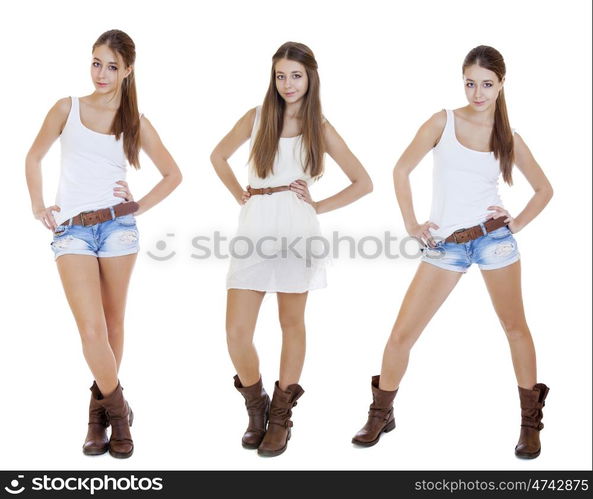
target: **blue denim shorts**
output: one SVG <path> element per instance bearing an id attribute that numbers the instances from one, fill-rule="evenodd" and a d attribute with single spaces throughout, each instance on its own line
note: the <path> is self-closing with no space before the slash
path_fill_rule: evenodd
<path id="1" fill-rule="evenodd" d="M 55 259 L 66 254 L 73 254 L 88 255 L 98 257 L 109 257 L 122 256 L 139 252 L 139 235 L 134 214 L 128 214 L 92 226 L 72 225 L 71 219 L 56 228 L 51 245 L 55 255 Z"/>
<path id="2" fill-rule="evenodd" d="M 422 253 L 422 261 L 429 263 L 444 269 L 464 273 L 468 270 L 472 263 L 476 263 L 481 270 L 494 270 L 510 265 L 520 259 L 517 243 L 508 227 L 504 226 L 486 234 L 484 225 L 480 224 L 485 235 L 465 243 L 446 243 L 442 241 L 437 242 L 434 248 L 425 247 L 421 249 Z"/>

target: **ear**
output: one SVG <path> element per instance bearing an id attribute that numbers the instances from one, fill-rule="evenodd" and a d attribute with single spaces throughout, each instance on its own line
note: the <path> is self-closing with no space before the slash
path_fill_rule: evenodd
<path id="1" fill-rule="evenodd" d="M 128 66 L 125 73 L 124 78 L 126 78 L 130 75 L 133 70 L 133 66 Z"/>
<path id="2" fill-rule="evenodd" d="M 503 77 L 501 81 L 501 89 L 504 85 L 505 81 L 505 77 Z"/>

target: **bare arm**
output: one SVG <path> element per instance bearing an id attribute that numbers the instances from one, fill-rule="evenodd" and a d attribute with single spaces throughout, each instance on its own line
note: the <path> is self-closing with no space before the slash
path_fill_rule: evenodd
<path id="1" fill-rule="evenodd" d="M 396 196 L 404 221 L 407 232 L 414 237 L 425 240 L 432 245 L 432 239 L 428 227 L 439 228 L 430 221 L 423 224 L 418 223 L 413 206 L 412 193 L 409 178 L 410 174 L 424 157 L 439 141 L 446 123 L 446 114 L 444 110 L 434 114 L 434 115 L 420 127 L 415 137 L 396 163 L 393 172 L 393 177 Z"/>
<path id="2" fill-rule="evenodd" d="M 65 125 L 71 106 L 71 98 L 63 98 L 56 102 L 47 115 L 38 134 L 33 143 L 26 157 L 25 166 L 25 174 L 30 197 L 32 211 L 36 219 L 40 220 L 48 229 L 54 230 L 56 226 L 52 211 L 61 211 L 57 205 L 46 207 L 43 198 L 41 163 L 43 158 L 46 154 L 51 146 L 60 135 Z"/>
<path id="3" fill-rule="evenodd" d="M 525 207 L 514 219 L 510 218 L 509 227 L 511 232 L 515 233 L 519 231 L 532 221 L 544 208 L 553 196 L 553 190 L 551 185 L 541 168 L 534 158 L 531 152 L 519 134 L 515 133 L 514 136 L 515 161 L 516 166 L 524 175 L 534 191 L 534 194 Z M 498 208 L 508 216 L 508 212 L 498 207 L 488 207 L 490 208 Z"/>
<path id="4" fill-rule="evenodd" d="M 228 162 L 228 160 L 239 147 L 250 138 L 255 119 L 256 109 L 254 108 L 246 113 L 235 125 L 232 129 L 217 145 L 211 154 L 210 159 L 217 175 L 240 205 L 246 201 L 246 192 L 242 188 L 232 170 Z"/>
<path id="5" fill-rule="evenodd" d="M 324 124 L 324 140 L 326 151 L 340 167 L 349 179 L 351 184 L 331 197 L 312 203 L 317 213 L 321 214 L 347 205 L 355 201 L 366 194 L 372 192 L 373 188 L 372 180 L 363 166 L 353 153 L 350 150 L 342 138 L 331 124 L 327 120 Z"/>
<path id="6" fill-rule="evenodd" d="M 157 168 L 163 177 L 152 190 L 138 201 L 140 207 L 136 214 L 138 215 L 148 210 L 157 204 L 170 194 L 182 181 L 182 175 L 177 165 L 169 152 L 163 144 L 157 132 L 148 119 L 142 116 L 141 121 L 141 128 L 140 132 L 142 148 Z"/>

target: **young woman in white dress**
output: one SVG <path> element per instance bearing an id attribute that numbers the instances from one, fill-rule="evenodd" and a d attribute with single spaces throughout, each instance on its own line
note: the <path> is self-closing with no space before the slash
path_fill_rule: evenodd
<path id="1" fill-rule="evenodd" d="M 422 262 L 405 296 L 384 352 L 381 374 L 373 377 L 371 385 L 373 397 L 366 424 L 353 438 L 352 443 L 362 446 L 376 445 L 382 433 L 394 430 L 393 402 L 402 378 L 406 370 L 411 349 L 427 324 L 470 266 L 475 263 L 480 268 L 494 307 L 508 340 L 519 391 L 522 418 L 520 438 L 515 450 L 517 457 L 534 458 L 540 454 L 539 432 L 542 428 L 542 409 L 549 389 L 545 384 L 537 382 L 535 349 L 523 309 L 519 252 L 513 235 L 523 229 L 541 212 L 552 197 L 552 187 L 522 138 L 510 127 L 503 89 L 506 70 L 502 55 L 492 47 L 478 46 L 468 53 L 462 66 L 462 71 L 468 105 L 455 110 L 444 110 L 435 114 L 424 124 L 397 163 L 394 170 L 395 191 L 408 233 L 424 243 Z M 433 196 L 430 220 L 419 224 L 414 213 L 409 175 L 430 149 L 434 154 Z M 535 194 L 515 218 L 502 206 L 497 187 L 499 177 L 511 185 L 513 163 L 517 166 L 533 188 Z"/>
<path id="2" fill-rule="evenodd" d="M 323 117 L 321 110 L 317 64 L 312 51 L 302 43 L 286 42 L 273 55 L 270 83 L 262 106 L 248 111 L 214 149 L 211 159 L 216 172 L 238 203 L 242 205 L 237 236 L 244 243 L 235 245 L 227 278 L 227 309 L 226 324 L 228 349 L 236 371 L 235 386 L 244 397 L 249 417 L 248 427 L 241 441 L 244 447 L 258 450 L 259 455 L 272 456 L 281 454 L 286 448 L 290 433 L 292 408 L 303 392 L 299 382 L 305 356 L 305 330 L 304 315 L 308 290 L 325 287 L 324 248 L 316 215 L 345 206 L 372 191 L 372 182 L 366 171 L 335 130 Z M 266 292 L 277 292 L 282 341 L 279 379 L 275 384 L 271 402 L 262 384 L 257 353 L 253 344 L 253 337 L 259 309 Z M 313 201 L 308 187 L 323 174 L 323 156 L 325 151 L 334 159 L 351 181 L 350 185 L 335 195 L 319 201 Z M 241 145 L 250 139 L 249 186 L 243 190 L 227 161 Z"/>
<path id="3" fill-rule="evenodd" d="M 85 358 L 95 380 L 91 387 L 88 430 L 83 449 L 85 455 L 96 455 L 108 452 L 117 459 L 131 457 L 134 448 L 130 430 L 133 414 L 123 395 L 118 376 L 123 354 L 125 306 L 129 281 L 139 248 L 139 235 L 134 217 L 153 207 L 173 191 L 181 181 L 181 173 L 150 122 L 138 112 L 134 70 L 135 46 L 131 38 L 121 30 L 111 30 L 102 34 L 93 45 L 90 70 L 95 92 L 86 96 L 60 99 L 50 110 L 26 158 L 26 174 L 34 217 L 53 233 L 52 247 L 65 293 L 79 330 Z M 136 203 L 125 180 L 128 163 L 138 169 L 140 149 L 145 151 L 163 177 L 152 190 Z M 57 138 L 61 141 L 61 176 L 55 205 L 47 207 L 43 199 L 41 161 Z M 106 431 L 110 425 L 112 435 L 108 438 Z"/>

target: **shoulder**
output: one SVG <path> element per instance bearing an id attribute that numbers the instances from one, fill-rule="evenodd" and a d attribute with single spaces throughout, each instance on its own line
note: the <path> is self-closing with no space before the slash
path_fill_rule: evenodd
<path id="1" fill-rule="evenodd" d="M 527 147 L 526 143 L 518 132 L 514 131 L 513 136 L 513 146 L 516 152 L 517 151 L 521 151 L 526 149 Z"/>
<path id="2" fill-rule="evenodd" d="M 55 102 L 53 106 L 49 112 L 53 114 L 57 117 L 67 118 L 72 106 L 72 101 L 71 97 L 64 97 Z"/>
<path id="3" fill-rule="evenodd" d="M 332 124 L 324 117 L 322 117 L 322 122 L 321 124 L 324 140 L 328 143 L 340 138 L 339 134 Z"/>
<path id="4" fill-rule="evenodd" d="M 424 124 L 427 128 L 436 130 L 441 132 L 445 126 L 447 121 L 447 113 L 445 109 L 441 109 L 443 110 L 438 111 L 432 115 L 430 117 Z"/>

